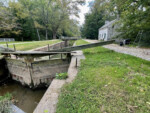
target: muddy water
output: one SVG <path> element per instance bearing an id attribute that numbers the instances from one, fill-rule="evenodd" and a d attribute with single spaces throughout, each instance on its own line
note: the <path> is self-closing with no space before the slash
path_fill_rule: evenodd
<path id="1" fill-rule="evenodd" d="M 8 83 L 4 85 L 1 85 L 0 88 L 0 96 L 5 94 L 7 93 L 11 93 L 14 99 L 18 101 L 18 102 L 15 103 L 15 105 L 19 107 L 21 109 L 27 113 L 33 113 L 34 110 L 44 94 L 46 90 L 47 89 L 44 89 L 32 90 L 26 87 L 24 87 L 21 85 L 13 81 Z"/>

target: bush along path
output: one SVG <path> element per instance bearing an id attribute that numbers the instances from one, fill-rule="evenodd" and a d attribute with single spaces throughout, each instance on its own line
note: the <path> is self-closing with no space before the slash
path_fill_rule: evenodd
<path id="1" fill-rule="evenodd" d="M 57 105 L 57 113 L 94 113 L 104 112 L 111 113 L 126 113 L 130 112 L 141 113 L 149 113 L 150 109 L 150 62 L 136 57 L 115 52 L 102 47 L 95 47 L 97 48 L 88 49 L 84 50 L 84 54 L 86 59 L 81 62 L 81 66 L 77 76 L 73 83 L 67 85 L 63 88 L 59 97 L 59 101 Z M 85 41 L 81 40 L 76 42 L 78 45 L 87 43 Z"/>

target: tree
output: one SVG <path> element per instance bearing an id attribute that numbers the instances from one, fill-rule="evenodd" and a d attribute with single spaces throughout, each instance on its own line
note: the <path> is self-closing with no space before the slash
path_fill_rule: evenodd
<path id="1" fill-rule="evenodd" d="M 111 0 L 110 5 L 114 7 L 116 7 L 116 12 L 118 12 L 120 19 L 119 24 L 121 24 L 120 29 L 121 32 L 120 37 L 125 38 L 127 37 L 133 40 L 134 41 L 139 31 L 143 31 L 143 33 L 142 38 L 144 42 L 149 43 L 150 43 L 149 30 L 150 32 L 150 1 L 142 0 L 124 0 L 123 2 L 118 0 Z"/>
<path id="2" fill-rule="evenodd" d="M 51 3 L 53 4 L 50 4 L 51 9 L 49 14 L 50 18 L 49 23 L 50 23 L 49 27 L 52 32 L 53 36 L 53 39 L 56 39 L 56 35 L 63 31 L 65 29 L 63 29 L 65 25 L 66 27 L 69 20 L 70 22 L 70 15 L 74 15 L 78 17 L 79 7 L 78 9 L 78 4 L 83 2 L 79 1 L 67 0 L 58 0 L 53 2 Z"/>
<path id="3" fill-rule="evenodd" d="M 81 29 L 82 38 L 83 37 L 84 37 L 92 39 L 98 39 L 98 29 L 104 25 L 103 14 L 102 16 L 103 12 L 93 8 L 91 12 L 91 13 L 86 14 L 85 19 L 85 23 Z"/>
<path id="4" fill-rule="evenodd" d="M 150 1 L 148 0 L 120 0 L 95 0 L 94 4 L 91 8 L 91 13 L 89 14 L 87 14 L 85 23 L 82 28 L 82 35 L 87 37 L 89 38 L 93 36 L 93 34 L 96 34 L 93 29 L 94 28 L 98 30 L 98 28 L 90 26 L 94 26 L 94 22 L 96 21 L 94 17 L 94 12 L 96 11 L 100 13 L 99 15 L 97 12 L 97 15 L 102 16 L 103 20 L 113 20 L 117 18 L 119 21 L 116 23 L 120 25 L 120 28 L 118 29 L 120 33 L 120 38 L 129 38 L 133 40 L 134 41 L 139 31 L 143 31 L 143 33 L 142 37 L 143 41 L 150 43 L 150 36 L 149 38 L 150 30 Z"/>
<path id="5" fill-rule="evenodd" d="M 19 28 L 17 22 L 16 24 L 17 19 L 12 13 L 10 8 L 5 6 L 2 1 L 1 3 L 0 1 L 0 36 L 3 37 L 4 36 L 9 37 L 13 34 L 19 34 L 20 32 L 21 31 L 17 28 Z"/>
<path id="6" fill-rule="evenodd" d="M 73 37 L 71 36 L 76 37 L 77 37 L 81 36 L 80 31 L 79 27 L 80 29 L 78 21 L 71 19 L 65 23 L 65 26 L 63 26 L 62 31 L 62 35 L 64 36 Z"/>
<path id="7" fill-rule="evenodd" d="M 74 25 L 75 21 L 70 18 L 71 14 L 72 15 L 78 16 L 79 8 L 78 9 L 78 4 L 81 4 L 85 1 L 83 0 L 18 0 L 12 1 L 10 0 L 9 2 L 5 3 L 7 7 L 5 8 L 9 11 L 11 11 L 9 13 L 13 15 L 14 19 L 10 19 L 9 23 L 8 24 L 9 26 L 14 25 L 11 23 L 17 23 L 18 26 L 17 27 L 21 29 L 20 32 L 20 34 L 18 34 L 15 36 L 17 40 L 19 40 L 23 38 L 26 40 L 39 40 L 43 39 L 44 36 L 46 40 L 52 35 L 54 39 L 62 34 L 70 35 L 74 35 L 75 32 L 71 31 L 70 33 L 69 29 L 75 29 L 77 34 L 78 29 L 78 25 Z M 13 26 L 12 28 L 16 30 L 17 29 Z M 4 31 L 0 31 L 0 32 L 7 33 Z M 8 16 L 7 12 L 6 15 Z M 0 21 L 3 22 L 3 20 Z M 75 26 L 70 26 L 73 25 Z"/>

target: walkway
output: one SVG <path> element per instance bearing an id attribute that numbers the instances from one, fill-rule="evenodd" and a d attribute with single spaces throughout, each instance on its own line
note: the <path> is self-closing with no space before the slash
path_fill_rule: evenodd
<path id="1" fill-rule="evenodd" d="M 105 48 L 116 51 L 117 52 L 127 54 L 141 58 L 146 60 L 150 61 L 150 49 L 136 48 L 134 47 L 120 46 L 116 44 L 112 44 L 103 46 Z M 90 43 L 95 43 L 100 41 L 97 40 L 90 40 L 86 39 L 84 40 Z"/>

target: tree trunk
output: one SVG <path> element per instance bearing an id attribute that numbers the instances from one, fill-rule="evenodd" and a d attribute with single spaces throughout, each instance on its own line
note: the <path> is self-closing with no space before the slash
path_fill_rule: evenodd
<path id="1" fill-rule="evenodd" d="M 37 34 L 40 42 L 40 39 L 39 30 L 37 29 L 36 28 L 37 32 Z"/>
<path id="2" fill-rule="evenodd" d="M 53 39 L 56 39 L 56 32 L 53 32 Z"/>
<path id="3" fill-rule="evenodd" d="M 48 30 L 46 26 L 46 40 L 48 40 Z"/>
<path id="4" fill-rule="evenodd" d="M 22 36 L 22 43 L 24 41 Z"/>

